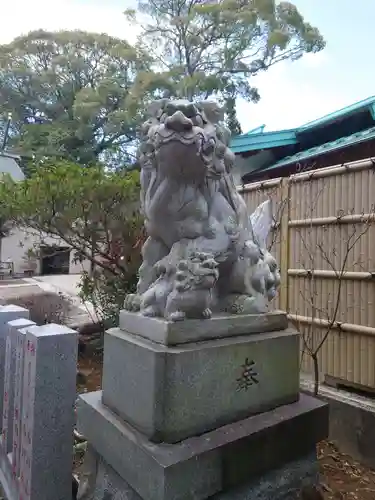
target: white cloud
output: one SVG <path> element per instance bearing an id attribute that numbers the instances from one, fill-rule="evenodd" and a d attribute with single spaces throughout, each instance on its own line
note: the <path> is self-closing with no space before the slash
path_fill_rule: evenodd
<path id="1" fill-rule="evenodd" d="M 123 8 L 120 4 L 116 6 L 106 5 L 104 1 L 99 5 L 83 3 L 78 0 L 12 0 L 4 2 L 0 9 L 1 24 L 0 33 L 0 43 L 9 43 L 13 38 L 37 29 L 56 30 L 66 29 L 71 30 L 78 29 L 89 31 L 109 34 L 132 41 L 136 39 L 136 31 L 135 27 L 130 26 L 122 12 L 126 9 L 125 1 Z"/>

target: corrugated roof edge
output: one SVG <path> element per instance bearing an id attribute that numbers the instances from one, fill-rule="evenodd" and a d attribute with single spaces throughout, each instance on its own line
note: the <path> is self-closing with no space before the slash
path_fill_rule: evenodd
<path id="1" fill-rule="evenodd" d="M 261 149 L 277 147 L 288 145 L 297 144 L 296 129 L 285 129 L 287 130 L 259 133 L 244 134 L 234 137 L 230 143 L 230 147 L 233 152 L 237 153 Z"/>
<path id="2" fill-rule="evenodd" d="M 375 138 L 375 126 L 363 131 L 338 139 L 304 151 L 283 159 L 276 163 L 264 169 L 259 169 L 259 171 L 265 172 L 300 161 L 306 160 L 326 153 L 341 149 L 345 147 L 368 141 Z"/>
<path id="3" fill-rule="evenodd" d="M 301 126 L 297 130 L 297 134 L 306 131 L 310 129 L 337 119 L 343 117 L 352 113 L 368 107 L 375 103 L 375 95 L 335 111 L 320 118 L 316 119 Z"/>

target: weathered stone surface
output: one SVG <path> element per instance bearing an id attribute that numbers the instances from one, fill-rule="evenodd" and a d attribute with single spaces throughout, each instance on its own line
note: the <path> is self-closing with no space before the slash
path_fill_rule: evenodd
<path id="1" fill-rule="evenodd" d="M 13 474 L 14 472 L 15 477 L 19 477 L 20 473 L 21 434 L 22 430 L 22 415 L 23 399 L 24 371 L 24 359 L 27 328 L 15 329 L 16 357 L 15 369 L 14 388 L 14 401 L 13 424 L 12 460 Z M 35 325 L 34 321 L 29 323 Z"/>
<path id="2" fill-rule="evenodd" d="M 143 497 L 152 500 L 206 498 L 221 489 L 220 464 L 220 455 L 214 450 L 208 450 L 202 456 L 200 460 L 196 460 L 192 451 L 185 453 L 181 450 L 182 456 L 179 460 L 177 448 L 164 445 L 158 446 L 148 441 L 146 437 L 123 422 L 104 406 L 101 402 L 101 391 L 94 393 L 89 393 L 80 397 L 77 410 L 77 419 L 78 429 L 82 431 L 91 444 L 122 477 L 126 477 L 128 482 Z"/>
<path id="3" fill-rule="evenodd" d="M 8 332 L 8 328 L 7 323 L 10 321 L 21 318 L 29 318 L 29 311 L 26 309 L 18 306 L 10 305 L 0 306 L 0 395 L 3 396 L 4 386 L 5 363 L 6 341 Z M 3 417 L 3 397 L 0 397 L 0 416 Z"/>
<path id="4" fill-rule="evenodd" d="M 241 336 L 168 347 L 126 333 L 118 329 L 108 330 L 105 336 L 103 371 L 103 403 L 155 442 L 176 442 L 259 412 L 269 410 L 278 406 L 296 401 L 299 394 L 299 333 L 292 329 L 255 335 Z"/>
<path id="5" fill-rule="evenodd" d="M 308 455 L 297 460 L 292 461 L 277 469 L 269 472 L 253 480 L 250 484 L 246 484 L 242 486 L 219 493 L 210 497 L 210 499 L 214 500 L 300 500 L 301 488 L 310 485 L 316 485 L 319 481 L 319 468 L 315 450 Z M 86 493 L 78 497 L 78 500 L 142 500 L 141 498 L 129 484 L 117 474 L 115 470 L 111 467 L 102 459 L 98 459 L 96 476 L 93 490 Z"/>
<path id="6" fill-rule="evenodd" d="M 130 487 L 128 483 L 121 478 L 115 471 L 102 460 L 98 460 L 97 469 L 97 474 L 94 479 L 93 489 L 83 492 L 79 491 L 78 496 L 78 500 L 142 500 L 140 496 Z"/>
<path id="7" fill-rule="evenodd" d="M 6 336 L 5 368 L 4 379 L 3 411 L 2 428 L 2 443 L 5 448 L 7 453 L 11 453 L 13 446 L 14 405 L 16 387 L 19 378 L 16 372 L 17 350 L 17 344 L 22 331 L 27 326 L 35 325 L 35 323 L 28 319 L 23 318 L 7 322 L 8 330 Z"/>
<path id="8" fill-rule="evenodd" d="M 12 467 L 11 460 L 11 454 L 7 454 L 4 449 L 0 446 L 0 490 L 3 490 L 6 500 L 20 500 L 18 482 L 15 480 Z"/>
<path id="9" fill-rule="evenodd" d="M 23 389 L 23 395 L 20 476 L 20 494 L 25 498 L 44 500 L 65 500 L 71 497 L 72 487 L 72 458 L 74 415 L 74 406 L 76 395 L 77 332 L 61 325 L 49 324 L 41 326 L 32 326 L 27 328 L 25 357 L 24 362 L 25 369 Z"/>
<path id="10" fill-rule="evenodd" d="M 170 346 L 175 345 L 206 340 L 273 331 L 286 329 L 288 325 L 286 313 L 279 311 L 271 312 L 264 314 L 224 315 L 213 316 L 210 320 L 189 320 L 178 322 L 174 322 L 159 318 L 152 318 L 136 313 L 124 310 L 120 312 L 120 320 L 119 325 L 121 329 L 128 333 L 140 336 L 155 342 Z"/>
<path id="11" fill-rule="evenodd" d="M 265 313 L 268 309 L 268 301 L 274 297 L 280 282 L 280 275 L 277 264 L 266 247 L 266 239 L 273 222 L 270 200 L 264 201 L 249 218 L 245 202 L 235 187 L 231 171 L 236 157 L 230 149 L 230 132 L 223 123 L 224 109 L 214 102 L 202 101 L 193 103 L 185 100 L 160 99 L 149 106 L 148 119 L 140 129 L 139 163 L 141 167 L 141 201 L 148 237 L 142 248 L 143 263 L 139 270 L 138 293 L 125 298 L 124 309 L 139 311 L 146 316 L 157 316 L 176 321 L 192 318 L 209 319 L 213 312 L 223 311 L 234 314 Z"/>
<path id="12" fill-rule="evenodd" d="M 77 355 L 77 333 L 63 326 L 54 324 L 39 326 L 33 325 L 25 326 L 26 319 L 9 322 L 8 340 L 14 334 L 18 341 L 16 348 L 17 360 L 15 372 L 16 385 L 14 414 L 16 418 L 16 407 L 22 415 L 15 424 L 14 429 L 18 428 L 13 437 L 13 452 L 21 447 L 21 452 L 14 462 L 14 453 L 7 454 L 5 446 L 0 446 L 0 481 L 8 500 L 24 499 L 35 500 L 68 500 L 72 494 L 72 457 L 74 414 L 73 409 L 76 397 L 75 374 Z M 24 358 L 18 356 L 23 350 Z"/>
<path id="13" fill-rule="evenodd" d="M 82 395 L 78 405 L 78 425 L 80 432 L 84 433 L 99 456 L 97 476 L 96 465 L 92 465 L 91 486 L 85 491 L 92 492 L 81 500 L 104 500 L 112 494 L 115 500 L 177 500 L 202 500 L 209 497 L 221 499 L 278 500 L 295 497 L 282 496 L 296 487 L 316 480 L 316 464 L 311 452 L 319 441 L 326 438 L 328 433 L 328 408 L 325 403 L 302 394 L 299 401 L 218 429 L 173 445 L 151 443 L 146 437 L 118 418 L 101 403 L 101 392 Z M 276 473 L 268 475 L 274 469 Z"/>

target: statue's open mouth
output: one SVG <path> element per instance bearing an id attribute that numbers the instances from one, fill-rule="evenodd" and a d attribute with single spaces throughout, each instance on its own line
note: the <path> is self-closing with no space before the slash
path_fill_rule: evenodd
<path id="1" fill-rule="evenodd" d="M 159 149 L 172 143 L 179 143 L 184 146 L 191 146 L 195 145 L 195 153 L 207 164 L 211 161 L 215 148 L 215 140 L 212 138 L 207 138 L 204 133 L 203 129 L 199 127 L 193 127 L 188 130 L 180 131 L 172 130 L 162 125 L 155 133 L 154 140 L 155 148 Z"/>
<path id="2" fill-rule="evenodd" d="M 163 145 L 172 141 L 179 142 L 184 144 L 189 145 L 196 143 L 198 138 L 204 141 L 204 133 L 202 129 L 198 127 L 194 127 L 189 130 L 179 131 L 173 130 L 161 125 L 155 133 L 155 142 L 157 146 Z"/>

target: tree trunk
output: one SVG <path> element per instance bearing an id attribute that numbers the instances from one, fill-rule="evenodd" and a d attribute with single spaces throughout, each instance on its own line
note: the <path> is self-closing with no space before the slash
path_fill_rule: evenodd
<path id="1" fill-rule="evenodd" d="M 314 370 L 314 395 L 317 396 L 319 391 L 319 372 L 318 357 L 318 353 L 314 352 L 316 353 L 312 353 L 313 366 Z"/>

